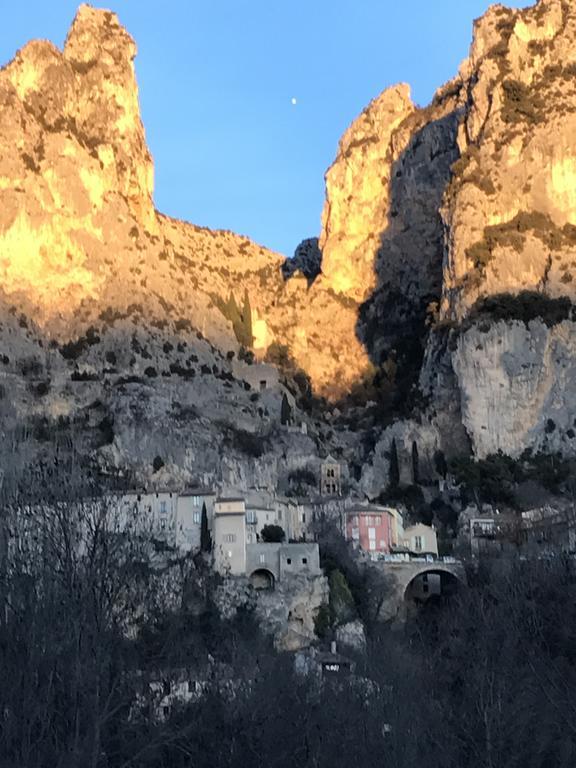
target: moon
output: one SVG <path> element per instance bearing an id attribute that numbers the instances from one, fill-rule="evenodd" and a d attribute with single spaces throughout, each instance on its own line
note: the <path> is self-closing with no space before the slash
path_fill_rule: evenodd
<path id="1" fill-rule="evenodd" d="M 297 99 L 294 97 L 291 98 L 291 103 L 292 105 L 296 105 L 297 103 Z"/>

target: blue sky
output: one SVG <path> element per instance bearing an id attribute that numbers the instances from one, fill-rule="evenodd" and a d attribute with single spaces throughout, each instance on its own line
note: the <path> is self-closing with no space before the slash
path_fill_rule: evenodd
<path id="1" fill-rule="evenodd" d="M 194 0 L 164 0 L 163 4 L 137 0 L 119 0 L 106 6 L 115 11 L 138 44 L 137 72 L 143 118 L 156 169 L 155 202 L 159 210 L 197 224 L 236 231 L 289 256 L 302 238 L 318 235 L 324 195 L 323 174 L 334 158 L 340 135 L 369 101 L 389 85 L 402 81 L 410 83 L 414 100 L 425 106 L 436 88 L 453 76 L 469 49 L 473 21 L 489 6 L 489 0 Z M 66 0 L 21 0 L 15 3 L 1 0 L 0 64 L 6 63 L 29 38 L 46 38 L 61 46 L 79 3 Z M 530 2 L 511 1 L 506 5 L 525 8 Z"/>

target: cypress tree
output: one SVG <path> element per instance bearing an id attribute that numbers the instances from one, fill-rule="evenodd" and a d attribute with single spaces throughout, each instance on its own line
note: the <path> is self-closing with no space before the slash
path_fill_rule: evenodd
<path id="1" fill-rule="evenodd" d="M 201 524 L 200 547 L 202 552 L 210 552 L 212 549 L 212 541 L 210 533 L 208 527 L 207 512 L 205 503 L 203 503 L 202 511 L 201 516 Z"/>
<path id="2" fill-rule="evenodd" d="M 248 291 L 245 290 L 242 314 L 242 319 L 244 340 L 243 342 L 246 347 L 253 347 L 253 341 L 252 314 Z"/>
<path id="3" fill-rule="evenodd" d="M 412 463 L 413 485 L 419 485 L 419 457 L 417 445 L 416 441 L 413 441 L 412 446 Z"/>
<path id="4" fill-rule="evenodd" d="M 292 410 L 288 401 L 286 394 L 284 393 L 282 398 L 281 407 L 281 424 L 286 425 L 290 424 L 292 420 Z"/>
<path id="5" fill-rule="evenodd" d="M 389 480 L 389 485 L 392 489 L 396 489 L 398 487 L 400 480 L 399 466 L 398 457 L 395 439 L 393 439 L 391 444 L 390 451 Z"/>

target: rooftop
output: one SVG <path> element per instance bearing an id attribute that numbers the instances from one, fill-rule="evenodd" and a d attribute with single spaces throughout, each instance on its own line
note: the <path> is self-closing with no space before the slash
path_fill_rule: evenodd
<path id="1" fill-rule="evenodd" d="M 215 491 L 209 488 L 203 488 L 199 487 L 197 488 L 191 488 L 186 490 L 179 495 L 184 497 L 195 496 L 214 496 L 216 495 Z"/>

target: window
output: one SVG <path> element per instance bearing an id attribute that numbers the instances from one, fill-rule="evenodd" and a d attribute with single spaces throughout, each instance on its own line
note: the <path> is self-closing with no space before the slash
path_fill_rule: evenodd
<path id="1" fill-rule="evenodd" d="M 190 693 L 192 693 L 196 691 L 196 682 L 192 680 L 189 680 L 187 685 L 189 694 Z"/>
<path id="2" fill-rule="evenodd" d="M 304 523 L 306 522 L 306 514 L 303 512 L 301 515 L 301 522 Z"/>
<path id="3" fill-rule="evenodd" d="M 354 527 L 358 527 L 358 516 L 356 515 L 355 514 L 352 518 L 352 524 Z"/>
<path id="4" fill-rule="evenodd" d="M 200 512 L 194 512 L 193 515 L 193 521 L 195 524 L 199 524 L 201 521 L 201 519 Z"/>
<path id="5" fill-rule="evenodd" d="M 417 551 L 421 551 L 422 549 L 422 537 L 420 536 L 415 536 L 414 539 L 414 550 Z"/>
<path id="6" fill-rule="evenodd" d="M 260 386 L 260 391 L 262 391 L 266 390 L 267 386 L 267 384 L 266 380 L 261 380 L 259 384 Z"/>
<path id="7" fill-rule="evenodd" d="M 265 564 L 266 560 L 266 558 L 265 554 L 260 554 L 259 556 L 259 560 L 260 564 Z"/>
<path id="8" fill-rule="evenodd" d="M 305 565 L 307 564 L 307 559 L 308 558 L 304 557 L 302 559 L 302 564 Z"/>
<path id="9" fill-rule="evenodd" d="M 278 510 L 277 516 L 279 521 L 283 520 L 282 519 L 282 511 L 280 510 Z"/>
<path id="10" fill-rule="evenodd" d="M 292 561 L 291 558 L 287 558 L 286 562 L 287 562 L 288 565 L 291 565 Z"/>
<path id="11" fill-rule="evenodd" d="M 376 516 L 375 521 L 376 519 L 376 525 L 379 526 L 383 523 L 382 522 L 381 516 Z"/>
<path id="12" fill-rule="evenodd" d="M 236 542 L 236 536 L 237 535 L 229 533 L 231 534 L 224 534 L 223 537 L 223 541 L 227 543 L 232 543 Z"/>
<path id="13" fill-rule="evenodd" d="M 197 507 L 200 506 L 200 497 L 198 496 L 193 496 L 193 506 Z"/>
<path id="14" fill-rule="evenodd" d="M 160 504 L 160 514 L 167 514 L 167 505 L 166 501 L 161 501 Z"/>
<path id="15" fill-rule="evenodd" d="M 255 524 L 257 521 L 256 517 L 256 513 L 253 511 L 247 511 L 246 514 L 246 522 L 249 524 Z"/>
<path id="16" fill-rule="evenodd" d="M 160 522 L 160 526 L 162 530 L 165 530 L 166 528 L 166 520 L 164 519 L 163 518 Z"/>

